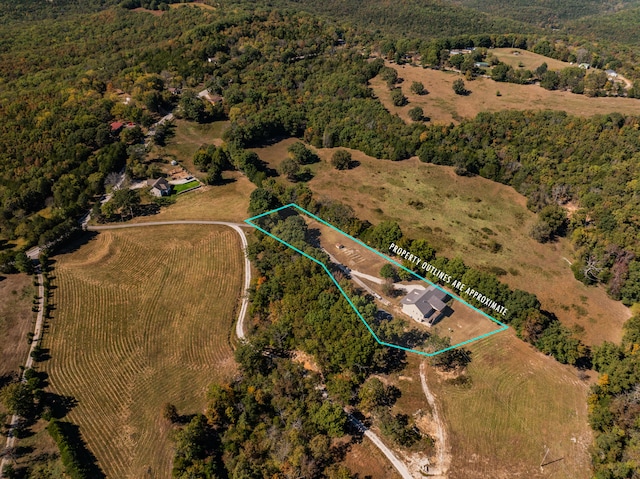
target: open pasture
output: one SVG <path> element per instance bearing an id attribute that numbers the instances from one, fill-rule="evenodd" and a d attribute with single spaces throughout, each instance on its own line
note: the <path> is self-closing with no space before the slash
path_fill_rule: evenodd
<path id="1" fill-rule="evenodd" d="M 182 415 L 201 412 L 205 404 L 207 386 L 212 382 L 228 380 L 236 371 L 231 346 L 236 311 L 242 286 L 243 266 L 240 242 L 235 231 L 221 226 L 179 225 L 108 231 L 92 236 L 87 242 L 55 257 L 54 303 L 56 309 L 44 342 L 53 359 L 45 363 L 53 392 L 74 397 L 78 402 L 68 418 L 79 426 L 88 446 L 109 478 L 170 478 L 174 447 L 169 439 L 172 427 L 163 417 L 163 404 L 175 404 Z"/>

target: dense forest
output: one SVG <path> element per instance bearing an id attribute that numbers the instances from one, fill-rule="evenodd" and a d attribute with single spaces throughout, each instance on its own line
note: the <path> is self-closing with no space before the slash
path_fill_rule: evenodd
<path id="1" fill-rule="evenodd" d="M 638 318 L 629 321 L 622 345 L 605 344 L 590 351 L 529 293 L 509 290 L 491 274 L 475 271 L 455 259 L 438 258 L 423 238 L 406 238 L 397 224 L 364 224 L 340 203 L 316 202 L 303 184 L 286 189 L 269 179 L 270 171 L 248 148 L 282 137 L 296 136 L 317 147 L 349 146 L 381 159 L 402 160 L 417 154 L 422 161 L 454 166 L 459 175 L 480 175 L 512 186 L 525 195 L 540 220 L 531 235 L 544 242 L 568 234 L 576 249 L 575 276 L 583 282 L 605 284 L 610 295 L 628 305 L 640 302 L 639 199 L 639 118 L 614 114 L 584 119 L 557 112 L 515 112 L 483 113 L 458 125 L 407 124 L 383 108 L 366 84 L 384 68 L 382 60 L 368 57 L 374 51 L 401 63 L 417 51 L 427 65 L 441 63 L 444 49 L 474 46 L 525 48 L 562 61 L 585 57 L 598 66 L 618 69 L 633 80 L 640 77 L 632 22 L 637 10 L 571 21 L 571 35 L 538 28 L 602 11 L 603 2 L 564 2 L 549 12 L 547 3 L 528 10 L 513 2 L 501 17 L 441 2 L 317 2 L 287 0 L 258 4 L 246 1 L 217 1 L 216 11 L 161 2 L 72 1 L 0 0 L 0 117 L 0 266 L 6 271 L 29 268 L 22 250 L 33 244 L 46 244 L 78 227 L 76 222 L 108 188 L 110 174 L 126 167 L 132 173 L 139 167 L 140 147 L 149 128 L 169 110 L 192 121 L 231 120 L 224 147 L 200 150 L 198 167 L 208 172 L 208 183 L 218 184 L 222 169 L 240 169 L 259 187 L 250 198 L 252 215 L 294 201 L 375 247 L 386 249 L 390 240 L 422 252 L 442 269 L 479 285 L 509 306 L 509 322 L 521 338 L 564 363 L 593 367 L 602 374 L 588 401 L 595 435 L 594 470 L 599 479 L 632 477 L 638 469 Z M 236 354 L 243 373 L 238 382 L 213 387 L 208 412 L 194 417 L 177 435 L 175 477 L 245 477 L 252 474 L 290 472 L 316 477 L 349 477 L 349 472 L 333 465 L 340 455 L 325 438 L 344 436 L 348 426 L 341 405 L 371 409 L 363 398 L 372 373 L 402 366 L 402 358 L 375 342 L 322 269 L 270 239 L 258 235 L 249 253 L 261 276 L 252 293 L 252 312 L 258 320 L 251 340 Z M 429 441 L 412 436 L 412 423 L 390 415 L 384 407 L 373 414 L 393 439 Z M 313 355 L 321 374 L 309 372 L 287 360 L 295 349 Z M 201 101 L 194 93 L 205 87 L 224 99 L 216 109 Z M 305 229 L 291 221 L 274 226 L 294 238 L 304 238 Z M 52 435 L 64 450 L 70 428 L 53 422 Z M 595 44 L 589 28 L 610 41 Z M 113 122 L 128 122 L 136 126 L 119 131 Z M 494 13 L 504 2 L 482 3 Z M 364 309 L 372 308 L 370 298 L 358 296 Z M 154 9 L 158 15 L 130 9 Z"/>
<path id="2" fill-rule="evenodd" d="M 534 2 L 527 0 L 447 0 L 448 3 L 461 5 L 497 16 L 504 17 L 543 27 L 558 27 L 563 25 L 566 21 L 594 15 L 600 16 L 604 14 L 621 10 L 626 11 L 625 9 L 638 4 L 637 0 L 627 0 L 612 2 L 604 0 L 541 0 Z"/>
<path id="3" fill-rule="evenodd" d="M 640 20 L 640 8 L 632 8 L 608 15 L 586 17 L 566 24 L 566 30 L 573 34 L 588 38 L 594 41 L 598 41 L 607 40 L 611 42 L 616 42 L 636 45 L 640 44 L 640 33 L 638 27 Z"/>

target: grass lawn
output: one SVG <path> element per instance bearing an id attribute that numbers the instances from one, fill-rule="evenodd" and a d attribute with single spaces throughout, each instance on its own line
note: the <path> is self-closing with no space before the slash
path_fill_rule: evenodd
<path id="1" fill-rule="evenodd" d="M 434 123 L 443 123 L 458 122 L 465 118 L 471 118 L 484 111 L 494 112 L 502 110 L 562 110 L 578 116 L 590 116 L 615 112 L 630 115 L 640 115 L 640 103 L 637 99 L 608 97 L 594 98 L 562 91 L 548 91 L 537 85 L 520 85 L 508 83 L 499 83 L 487 78 L 478 78 L 472 81 L 465 81 L 466 87 L 472 93 L 467 96 L 456 95 L 451 87 L 455 80 L 463 77 L 456 72 L 431 70 L 413 66 L 392 64 L 387 62 L 386 65 L 397 70 L 398 75 L 405 80 L 399 86 L 409 101 L 407 105 L 400 107 L 393 106 L 390 96 L 390 92 L 384 81 L 379 77 L 372 79 L 369 84 L 386 109 L 392 113 L 397 114 L 407 123 L 411 122 L 407 112 L 416 106 L 423 107 L 424 115 Z M 421 96 L 411 93 L 410 88 L 413 81 L 421 81 L 429 93 Z M 500 90 L 501 96 L 495 94 Z"/>
<path id="2" fill-rule="evenodd" d="M 109 231 L 92 236 L 87 242 L 55 257 L 54 303 L 56 309 L 44 342 L 53 357 L 45 365 L 54 392 L 75 397 L 78 403 L 68 418 L 79 426 L 88 446 L 109 478 L 142 477 L 171 478 L 173 447 L 169 438 L 172 428 L 162 417 L 162 406 L 168 402 L 175 404 L 182 415 L 203 411 L 207 386 L 213 382 L 229 380 L 236 371 L 231 345 L 235 317 L 242 286 L 243 262 L 238 234 L 227 227 L 185 225 Z"/>
<path id="3" fill-rule="evenodd" d="M 159 156 L 164 156 L 176 160 L 187 168 L 191 173 L 200 178 L 204 178 L 206 173 L 199 172 L 193 163 L 193 157 L 195 153 L 201 146 L 206 145 L 214 144 L 219 147 L 222 143 L 222 135 L 229 126 L 229 121 L 220 121 L 204 124 L 183 120 L 176 119 L 174 122 L 173 136 L 169 138 L 165 147 L 154 147 L 154 152 L 157 152 Z"/>
<path id="4" fill-rule="evenodd" d="M 460 256 L 467 264 L 482 269 L 500 268 L 505 274 L 499 278 L 512 287 L 535 293 L 545 309 L 553 312 L 567 325 L 585 328 L 580 337 L 588 344 L 598 344 L 605 340 L 619 342 L 622 325 L 630 316 L 629 308 L 608 298 L 603 288 L 588 287 L 574 279 L 567 260 L 572 261 L 572 248 L 568 240 L 542 245 L 529 238 L 528 232 L 536 216 L 526 208 L 526 199 L 512 188 L 480 177 L 467 178 L 455 175 L 452 168 L 422 163 L 416 158 L 400 162 L 393 162 L 373 158 L 351 149 L 352 157 L 361 164 L 352 170 L 336 171 L 329 162 L 334 149 L 321 149 L 316 151 L 323 161 L 312 166 L 315 175 L 309 184 L 317 199 L 330 198 L 352 206 L 358 218 L 375 223 L 385 220 L 397 221 L 410 237 L 427 239 L 442 255 L 449 257 Z M 260 157 L 271 164 L 271 158 L 279 157 L 283 146 L 277 144 L 260 150 Z M 500 249 L 494 253 L 496 244 Z"/>
<path id="5" fill-rule="evenodd" d="M 172 186 L 172 190 L 174 194 L 177 194 L 184 191 L 197 187 L 201 183 L 197 180 L 193 180 L 186 183 L 175 185 Z"/>

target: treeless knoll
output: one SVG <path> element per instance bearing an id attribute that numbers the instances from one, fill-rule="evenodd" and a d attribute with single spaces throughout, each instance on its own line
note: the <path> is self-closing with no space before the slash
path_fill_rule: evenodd
<path id="1" fill-rule="evenodd" d="M 189 414 L 203 411 L 207 386 L 212 382 L 228 380 L 236 370 L 230 343 L 238 300 L 241 293 L 243 269 L 242 254 L 237 234 L 229 228 L 213 226 L 179 225 L 108 231 L 95 235 L 84 245 L 77 245 L 76 250 L 56 256 L 54 301 L 56 310 L 43 346 L 51 350 L 52 359 L 46 365 L 53 392 L 75 397 L 79 402 L 69 415 L 69 419 L 80 426 L 84 438 L 109 478 L 170 477 L 173 454 L 169 424 L 162 417 L 162 406 L 168 402 L 176 405 L 181 414 Z"/>
<path id="2" fill-rule="evenodd" d="M 512 188 L 480 177 L 460 177 L 453 172 L 453 168 L 423 163 L 416 158 L 400 162 L 374 159 L 356 150 L 349 150 L 360 166 L 352 170 L 336 171 L 329 162 L 335 149 L 320 149 L 316 152 L 324 161 L 311 166 L 315 176 L 308 184 L 318 199 L 330 198 L 352 206 L 357 217 L 375 223 L 385 220 L 397 221 L 409 237 L 426 239 L 438 250 L 438 254 L 452 258 L 459 255 L 468 265 L 481 269 L 500 268 L 504 274 L 499 279 L 512 287 L 531 292 L 537 295 L 545 309 L 553 312 L 568 326 L 577 325 L 582 339 L 588 344 L 599 344 L 605 340 L 617 342 L 621 339 L 622 324 L 630 317 L 629 308 L 608 298 L 603 288 L 588 287 L 574 279 L 568 261 L 572 261 L 573 250 L 568 239 L 542 245 L 529 237 L 528 233 L 537 217 L 526 208 L 526 199 Z M 261 150 L 261 159 L 271 158 L 268 148 L 281 149 L 277 144 Z"/>
<path id="3" fill-rule="evenodd" d="M 514 48 L 496 48 L 488 50 L 488 54 L 494 56 L 499 60 L 504 63 L 511 66 L 515 69 L 521 68 L 533 71 L 545 62 L 550 70 L 559 70 L 570 67 L 575 65 L 538 54 L 530 51 Z"/>
<path id="4" fill-rule="evenodd" d="M 463 479 L 471 477 L 494 478 L 520 477 L 566 479 L 585 479 L 590 477 L 590 460 L 589 449 L 592 439 L 587 419 L 587 403 L 588 385 L 577 378 L 573 368 L 561 365 L 515 337 L 511 329 L 496 335 L 469 345 L 472 360 L 467 368 L 468 384 L 453 384 L 448 376 L 427 368 L 427 381 L 441 407 L 451 449 L 452 461 L 448 477 L 452 479 Z M 419 380 L 416 367 L 411 376 Z M 548 465 L 540 468 L 543 459 Z"/>
<path id="5" fill-rule="evenodd" d="M 458 73 L 449 71 L 439 71 L 406 65 L 401 66 L 385 62 L 386 66 L 396 69 L 399 76 L 405 80 L 399 86 L 410 103 L 400 108 L 392 104 L 389 90 L 385 82 L 379 77 L 372 79 L 369 85 L 388 111 L 398 114 L 405 122 L 410 122 L 408 111 L 415 106 L 423 107 L 424 115 L 434 123 L 443 123 L 458 122 L 465 118 L 471 118 L 484 111 L 493 112 L 503 110 L 561 110 L 579 116 L 590 116 L 615 112 L 630 115 L 640 115 L 640 101 L 636 99 L 611 97 L 593 98 L 562 91 L 548 91 L 537 85 L 520 85 L 508 83 L 499 83 L 487 78 L 478 78 L 473 81 L 465 81 L 466 88 L 472 92 L 466 96 L 456 95 L 452 88 L 453 81 L 464 77 Z M 423 83 L 429 94 L 420 96 L 412 93 L 409 88 L 415 80 Z M 495 94 L 500 90 L 501 96 Z"/>
<path id="6" fill-rule="evenodd" d="M 33 331 L 35 313 L 31 311 L 33 296 L 36 290 L 33 285 L 33 278 L 23 274 L 9 275 L 0 280 L 0 339 L 0 377 L 15 372 L 19 372 L 19 367 L 25 363 L 29 349 L 27 338 L 28 333 Z"/>

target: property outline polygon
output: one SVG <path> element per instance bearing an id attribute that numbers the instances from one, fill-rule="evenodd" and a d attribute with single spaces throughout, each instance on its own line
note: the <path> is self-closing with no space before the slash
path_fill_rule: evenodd
<path id="1" fill-rule="evenodd" d="M 379 344 L 390 347 L 425 356 L 432 357 L 445 352 L 479 340 L 503 331 L 509 328 L 508 326 L 463 300 L 462 298 L 444 289 L 438 285 L 410 270 L 386 255 L 370 247 L 359 240 L 353 237 L 294 203 L 291 203 L 252 217 L 245 220 L 245 223 L 255 228 L 305 257 L 317 263 L 324 269 L 373 337 Z M 257 225 L 253 221 L 262 217 L 275 213 L 288 208 L 293 208 L 315 220 L 329 227 L 369 250 L 377 255 L 403 269 L 418 279 L 423 281 L 431 285 L 450 296 L 500 326 L 498 329 L 461 342 L 431 353 L 421 351 L 382 341 L 375 333 L 346 293 L 341 287 L 329 270 L 325 264 L 309 255 Z"/>

